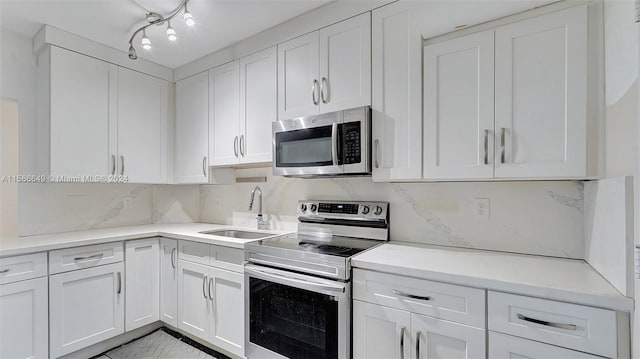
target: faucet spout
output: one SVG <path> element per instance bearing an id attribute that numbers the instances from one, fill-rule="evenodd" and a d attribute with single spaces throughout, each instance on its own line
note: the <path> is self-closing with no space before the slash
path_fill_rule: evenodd
<path id="1" fill-rule="evenodd" d="M 263 219 L 262 208 L 262 191 L 260 187 L 256 185 L 251 192 L 249 207 L 250 212 L 253 207 L 256 191 L 258 194 L 258 204 L 257 225 L 257 229 L 268 229 L 268 222 Z"/>

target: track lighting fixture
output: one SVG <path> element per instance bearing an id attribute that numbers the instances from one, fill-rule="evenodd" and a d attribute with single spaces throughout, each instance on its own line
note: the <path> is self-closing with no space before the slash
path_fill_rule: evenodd
<path id="1" fill-rule="evenodd" d="M 154 12 L 150 12 L 146 14 L 146 21 L 149 22 L 134 31 L 129 41 L 129 48 L 128 55 L 131 60 L 137 60 L 137 54 L 133 42 L 138 33 L 142 32 L 141 45 L 145 50 L 151 50 L 151 41 L 146 34 L 146 29 L 153 25 L 161 25 L 167 22 L 167 27 L 166 31 L 168 40 L 173 42 L 177 40 L 177 34 L 170 21 L 183 10 L 183 18 L 187 26 L 193 26 L 195 23 L 193 16 L 187 9 L 187 4 L 189 0 L 182 0 L 179 6 L 174 10 L 165 16 Z"/>

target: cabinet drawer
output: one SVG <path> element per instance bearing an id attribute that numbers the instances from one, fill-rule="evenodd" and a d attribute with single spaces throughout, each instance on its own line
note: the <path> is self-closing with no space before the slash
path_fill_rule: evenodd
<path id="1" fill-rule="evenodd" d="M 233 271 L 238 272 L 243 272 L 244 256 L 244 251 L 241 249 L 210 245 L 210 265 L 216 267 Z"/>
<path id="2" fill-rule="evenodd" d="M 415 313 L 482 328 L 485 327 L 485 290 L 401 276 L 357 269 L 353 270 L 353 295 L 355 299 L 409 311 Z"/>
<path id="3" fill-rule="evenodd" d="M 179 246 L 178 253 L 180 259 L 206 265 L 209 265 L 210 260 L 209 253 L 209 245 L 205 243 L 194 242 L 190 241 L 184 241 L 180 240 L 178 246 Z"/>
<path id="4" fill-rule="evenodd" d="M 494 332 L 489 332 L 489 358 L 496 359 L 528 358 L 535 359 L 597 359 L 601 357 L 588 354 L 543 343 Z"/>
<path id="5" fill-rule="evenodd" d="M 609 357 L 617 357 L 617 320 L 615 311 L 585 306 L 529 297 L 489 291 L 488 300 L 488 326 L 491 330 L 586 352 Z"/>
<path id="6" fill-rule="evenodd" d="M 49 270 L 50 274 L 54 274 L 59 273 L 109 264 L 123 261 L 124 257 L 123 242 L 115 242 L 96 245 L 77 247 L 53 251 L 49 252 Z"/>
<path id="7" fill-rule="evenodd" d="M 4 284 L 40 277 L 47 275 L 47 253 L 38 253 L 12 257 L 0 258 L 0 284 Z"/>

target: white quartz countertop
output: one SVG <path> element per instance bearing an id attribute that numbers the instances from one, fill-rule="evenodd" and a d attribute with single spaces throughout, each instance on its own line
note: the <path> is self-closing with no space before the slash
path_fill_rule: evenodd
<path id="1" fill-rule="evenodd" d="M 483 250 L 467 249 L 396 242 L 381 245 L 353 257 L 351 263 L 353 267 L 462 285 L 530 296 L 589 305 L 623 311 L 631 311 L 634 307 L 633 299 L 624 296 L 585 261 L 541 256 L 517 254 Z"/>
<path id="2" fill-rule="evenodd" d="M 265 231 L 235 226 L 198 223 L 190 223 L 186 224 L 159 224 L 132 226 L 52 234 L 7 238 L 0 239 L 0 257 L 19 255 L 72 247 L 119 241 L 161 236 L 162 237 L 186 240 L 242 249 L 246 243 L 254 241 L 256 239 L 241 239 L 203 234 L 198 232 L 225 229 L 231 229 L 266 233 L 269 237 L 290 232 L 287 231 L 275 231 L 271 230 Z"/>

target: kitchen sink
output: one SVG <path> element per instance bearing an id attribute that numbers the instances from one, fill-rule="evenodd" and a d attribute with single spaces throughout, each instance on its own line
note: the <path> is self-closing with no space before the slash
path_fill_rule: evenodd
<path id="1" fill-rule="evenodd" d="M 220 236 L 227 237 L 242 239 L 259 239 L 267 237 L 272 236 L 272 234 L 263 233 L 238 230 L 213 230 L 211 231 L 204 231 L 198 233 L 204 234 Z"/>

